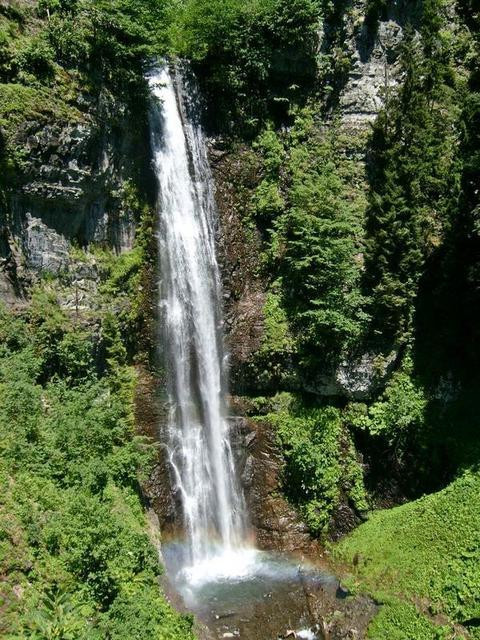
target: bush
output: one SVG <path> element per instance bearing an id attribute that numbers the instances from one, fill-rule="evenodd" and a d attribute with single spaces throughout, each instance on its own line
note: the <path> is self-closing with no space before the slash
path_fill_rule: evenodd
<path id="1" fill-rule="evenodd" d="M 8 637 L 50 638 L 57 637 L 85 640 L 103 637 L 155 639 L 159 637 L 192 640 L 191 621 L 173 612 L 158 588 L 157 576 L 161 571 L 157 553 L 149 540 L 138 483 L 137 470 L 148 473 L 154 447 L 144 439 L 135 437 L 133 429 L 133 392 L 136 378 L 131 368 L 117 361 L 118 344 L 112 356 L 112 370 L 101 376 L 92 364 L 93 334 L 85 327 L 79 329 L 58 305 L 49 284 L 35 290 L 31 306 L 22 318 L 0 309 L 0 570 L 5 579 L 2 584 L 2 614 L 0 633 Z M 13 594 L 22 589 L 22 599 Z M 135 613 L 135 620 L 127 621 Z"/>
<path id="2" fill-rule="evenodd" d="M 327 534 L 332 515 L 343 499 L 350 499 L 353 507 L 359 512 L 365 511 L 367 507 L 362 471 L 356 459 L 353 445 L 343 428 L 339 411 L 333 407 L 319 408 L 307 408 L 296 402 L 288 409 L 269 414 L 266 418 L 274 427 L 286 461 L 284 483 L 284 491 L 291 500 L 299 506 L 307 524 L 315 534 Z"/>
<path id="3" fill-rule="evenodd" d="M 30 74 L 43 81 L 51 80 L 55 73 L 54 65 L 55 53 L 43 34 L 35 38 L 28 39 L 25 43 L 19 50 L 16 56 L 15 61 L 21 74 Z"/>
<path id="4" fill-rule="evenodd" d="M 258 130 L 258 124 L 269 114 L 285 116 L 289 99 L 296 100 L 299 80 L 306 87 L 313 82 L 315 73 L 315 49 L 318 8 L 312 0 L 207 0 L 189 0 L 178 10 L 170 30 L 173 52 L 192 60 L 208 96 L 216 106 L 215 113 L 210 114 L 214 125 L 234 132 L 238 123 L 242 123 L 242 132 L 247 133 Z"/>
<path id="5" fill-rule="evenodd" d="M 351 187 L 347 180 L 349 168 L 336 151 L 336 132 L 334 126 L 328 135 L 316 122 L 311 108 L 303 108 L 296 113 L 294 125 L 286 135 L 280 136 L 267 129 L 254 144 L 261 156 L 263 177 L 252 198 L 252 213 L 264 233 L 266 248 L 265 270 L 270 278 L 277 277 L 281 288 L 281 304 L 287 316 L 289 327 L 297 346 L 297 354 L 302 370 L 310 377 L 315 376 L 321 368 L 329 369 L 358 347 L 368 321 L 367 302 L 361 291 L 361 267 L 356 257 L 362 250 L 362 230 L 363 204 L 361 199 L 357 202 L 351 196 Z"/>
<path id="6" fill-rule="evenodd" d="M 347 411 L 348 417 L 352 426 L 365 430 L 372 436 L 381 436 L 390 442 L 398 444 L 414 431 L 420 432 L 424 424 L 427 405 L 427 397 L 424 389 L 412 375 L 412 364 L 410 359 L 406 357 L 402 370 L 395 372 L 378 400 L 372 403 L 368 408 L 364 405 L 350 405 Z"/>

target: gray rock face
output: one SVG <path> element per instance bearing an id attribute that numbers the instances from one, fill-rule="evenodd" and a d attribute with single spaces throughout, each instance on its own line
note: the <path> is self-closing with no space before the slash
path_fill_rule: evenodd
<path id="1" fill-rule="evenodd" d="M 362 128 L 373 122 L 390 94 L 395 90 L 401 80 L 399 63 L 400 47 L 404 34 L 404 29 L 407 22 L 415 25 L 415 3 L 399 0 L 387 4 L 384 15 L 378 20 L 367 20 L 367 1 L 357 0 L 346 9 L 344 17 L 344 28 L 345 38 L 342 47 L 350 65 L 345 83 L 340 93 L 338 106 L 342 123 L 347 127 Z M 321 34 L 324 41 L 325 35 Z"/>
<path id="2" fill-rule="evenodd" d="M 21 189 L 22 193 L 29 196 L 48 200 L 59 201 L 63 200 L 68 203 L 81 202 L 90 188 L 92 170 L 89 146 L 92 136 L 92 128 L 88 123 L 80 124 L 67 124 L 66 126 L 56 123 L 37 129 L 38 123 L 31 123 L 32 132 L 28 136 L 24 145 L 25 152 L 29 154 L 24 164 L 24 172 L 30 179 Z"/>
<path id="3" fill-rule="evenodd" d="M 308 391 L 323 396 L 342 396 L 354 400 L 363 400 L 368 398 L 371 394 L 385 383 L 394 369 L 398 355 L 395 350 L 386 355 L 371 353 L 366 353 L 356 359 L 342 361 L 337 369 L 329 375 L 325 375 L 321 379 L 310 385 Z"/>
<path id="4" fill-rule="evenodd" d="M 53 229 L 49 228 L 40 218 L 34 218 L 28 211 L 25 216 L 25 223 L 21 237 L 26 264 L 27 268 L 39 272 L 48 272 L 56 275 L 67 268 L 69 263 L 69 243 L 65 236 L 58 233 Z"/>
<path id="5" fill-rule="evenodd" d="M 131 175 L 139 170 L 138 159 L 140 150 L 144 151 L 142 161 L 148 168 L 148 136 L 144 126 L 134 128 L 121 105 L 109 104 L 102 113 L 100 107 L 91 105 L 82 122 L 52 122 L 47 124 L 37 121 L 25 122 L 17 132 L 15 144 L 22 159 L 14 188 L 8 193 L 8 209 L 4 216 L 4 232 L 0 250 L 0 299 L 10 305 L 19 300 L 25 287 L 46 272 L 56 275 L 73 269 L 70 253 L 73 244 L 87 247 L 93 243 L 102 243 L 119 252 L 132 248 L 135 232 L 135 217 L 127 202 L 126 193 Z"/>
<path id="6" fill-rule="evenodd" d="M 358 35 L 353 37 L 350 44 L 352 65 L 348 81 L 340 98 L 340 108 L 343 123 L 361 126 L 373 122 L 382 107 L 387 96 L 398 84 L 397 48 L 402 39 L 403 31 L 401 25 L 393 20 L 379 23 L 376 36 L 370 45 L 367 27 L 363 24 L 359 31 Z"/>

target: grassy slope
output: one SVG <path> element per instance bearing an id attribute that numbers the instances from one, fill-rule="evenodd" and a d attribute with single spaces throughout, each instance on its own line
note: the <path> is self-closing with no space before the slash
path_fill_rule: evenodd
<path id="1" fill-rule="evenodd" d="M 370 627 L 370 637 L 379 640 L 428 640 L 440 637 L 452 637 L 452 627 L 448 623 L 444 629 L 432 625 L 419 611 L 437 617 L 435 622 L 452 621 L 465 623 L 473 636 L 478 628 L 474 626 L 480 617 L 480 472 L 467 471 L 444 490 L 396 508 L 378 512 L 334 549 L 335 558 L 356 565 L 350 580 L 357 588 L 366 589 L 384 605 L 379 615 Z"/>

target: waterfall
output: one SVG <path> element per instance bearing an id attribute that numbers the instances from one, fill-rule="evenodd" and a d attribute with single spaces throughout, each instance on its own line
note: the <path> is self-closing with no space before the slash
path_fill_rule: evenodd
<path id="1" fill-rule="evenodd" d="M 154 98 L 150 114 L 151 140 L 155 170 L 158 182 L 159 244 L 161 275 L 161 309 L 163 321 L 170 405 L 170 414 L 167 447 L 175 488 L 180 493 L 184 525 L 189 551 L 188 562 L 193 566 L 209 564 L 222 553 L 228 553 L 241 547 L 245 537 L 244 509 L 242 493 L 237 482 L 226 417 L 224 356 L 222 334 L 221 286 L 215 248 L 215 231 L 216 213 L 211 175 L 207 158 L 205 137 L 198 120 L 198 100 L 194 91 L 184 89 L 185 80 L 181 71 L 163 66 L 148 75 L 150 89 Z"/>

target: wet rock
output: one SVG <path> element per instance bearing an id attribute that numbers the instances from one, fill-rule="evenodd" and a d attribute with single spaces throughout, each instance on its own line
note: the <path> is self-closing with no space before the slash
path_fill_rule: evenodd
<path id="1" fill-rule="evenodd" d="M 336 594 L 337 598 L 341 599 L 345 599 L 349 594 L 349 591 L 340 583 L 338 586 Z"/>
<path id="2" fill-rule="evenodd" d="M 363 521 L 361 515 L 347 503 L 340 503 L 334 510 L 331 517 L 329 525 L 329 534 L 332 540 L 335 541 L 340 539 L 351 531 Z"/>
<path id="3" fill-rule="evenodd" d="M 177 514 L 181 513 L 178 502 L 179 498 L 175 494 L 165 447 L 160 446 L 157 450 L 157 454 L 155 462 L 148 477 L 142 483 L 142 489 L 146 502 L 154 510 L 158 517 L 163 539 L 174 536 L 178 529 Z M 138 382 L 135 393 L 135 420 L 137 432 L 157 443 L 162 443 L 166 441 L 164 430 L 167 424 L 168 411 L 166 405 L 166 399 L 162 394 L 163 385 L 164 381 L 142 367 L 138 367 Z"/>
<path id="4" fill-rule="evenodd" d="M 232 444 L 245 495 L 249 515 L 258 548 L 273 550 L 316 553 L 320 554 L 319 544 L 311 539 L 307 527 L 297 512 L 287 501 L 281 493 L 281 480 L 284 461 L 269 425 L 264 422 L 257 422 L 243 418 L 235 418 L 231 423 Z"/>
<path id="5" fill-rule="evenodd" d="M 265 284 L 259 275 L 260 237 L 245 227 L 242 217 L 249 205 L 250 189 L 255 185 L 258 178 L 255 167 L 249 162 L 248 149 L 240 150 L 235 154 L 225 153 L 217 139 L 210 146 L 210 156 L 216 188 L 216 198 L 219 216 L 218 243 L 218 257 L 221 270 L 225 305 L 225 322 L 226 340 L 230 357 L 231 378 L 233 387 L 241 386 L 245 372 L 245 367 L 253 355 L 260 347 L 264 329 Z"/>

